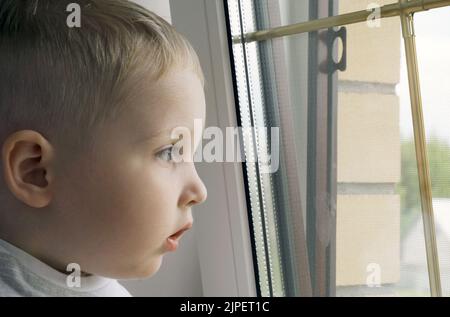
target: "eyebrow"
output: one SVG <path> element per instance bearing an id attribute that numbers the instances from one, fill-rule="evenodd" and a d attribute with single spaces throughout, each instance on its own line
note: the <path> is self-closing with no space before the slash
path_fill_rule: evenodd
<path id="1" fill-rule="evenodd" d="M 155 131 L 150 134 L 146 135 L 142 138 L 141 137 L 140 142 L 143 142 L 159 138 L 160 137 L 165 134 L 167 134 L 166 136 L 175 141 L 179 139 L 173 138 L 175 139 L 170 138 L 170 135 L 173 130 L 181 126 L 176 126 L 172 128 L 161 129 L 156 131 Z M 191 138 L 192 137 L 194 133 L 193 129 L 188 128 L 191 134 Z"/>
<path id="2" fill-rule="evenodd" d="M 170 128 L 168 129 L 161 129 L 156 131 L 152 133 L 145 138 L 150 139 L 151 139 L 161 136 L 163 134 L 168 133 L 170 136 L 170 132 L 175 128 Z"/>

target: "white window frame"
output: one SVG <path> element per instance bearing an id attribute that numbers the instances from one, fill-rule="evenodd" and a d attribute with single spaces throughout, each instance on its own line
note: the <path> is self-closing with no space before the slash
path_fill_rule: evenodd
<path id="1" fill-rule="evenodd" d="M 198 163 L 198 172 L 208 188 L 208 198 L 205 203 L 194 208 L 195 230 L 204 296 L 257 296 L 245 189 L 242 163 Z M 225 132 L 225 127 L 237 127 L 237 119 L 225 16 L 223 0 L 170 0 L 172 22 L 175 28 L 191 42 L 199 56 L 206 79 L 205 90 L 207 109 L 206 126 L 218 126 Z"/>

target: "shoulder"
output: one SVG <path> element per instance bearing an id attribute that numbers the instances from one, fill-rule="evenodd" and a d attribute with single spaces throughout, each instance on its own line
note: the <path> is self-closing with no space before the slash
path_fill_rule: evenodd
<path id="1" fill-rule="evenodd" d="M 4 252 L 0 252 L 0 297 L 15 296 L 42 296 L 41 292 L 36 292 L 30 285 L 30 280 L 32 279 L 18 260 L 9 254 Z"/>

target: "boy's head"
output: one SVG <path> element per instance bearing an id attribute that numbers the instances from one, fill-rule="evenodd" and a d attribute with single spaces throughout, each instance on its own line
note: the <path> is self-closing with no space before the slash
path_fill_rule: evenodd
<path id="1" fill-rule="evenodd" d="M 205 100 L 203 90 L 203 74 L 196 54 L 188 42 L 161 18 L 137 5 L 124 0 L 76 0 L 80 7 L 81 26 L 71 28 L 67 25 L 69 0 L 0 0 L 0 144 L 1 148 L 0 219 L 0 237 L 17 245 L 63 272 L 67 264 L 77 262 L 84 272 L 118 278 L 133 278 L 150 276 L 159 269 L 162 255 L 173 247 L 168 237 L 192 221 L 191 207 L 206 200 L 206 190 L 191 162 L 174 163 L 171 159 L 171 145 L 178 141 L 171 138 L 171 130 L 180 126 L 193 129 L 195 119 L 205 119 Z"/>

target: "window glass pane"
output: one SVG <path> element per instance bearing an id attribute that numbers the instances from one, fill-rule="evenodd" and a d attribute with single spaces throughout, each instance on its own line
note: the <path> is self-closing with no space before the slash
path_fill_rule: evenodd
<path id="1" fill-rule="evenodd" d="M 420 205 L 411 205 L 410 200 L 420 201 L 415 153 L 412 135 L 405 135 L 404 129 L 412 130 L 411 109 L 408 94 L 398 86 L 408 86 L 407 77 L 401 75 L 402 66 L 406 61 L 400 57 L 403 45 L 399 17 L 381 19 L 378 25 L 365 22 L 347 26 L 347 70 L 338 74 L 338 155 L 337 160 L 338 172 L 336 282 L 338 296 L 429 296 L 427 266 L 416 266 L 414 260 L 426 261 L 423 227 Z M 344 10 L 357 10 L 358 4 L 344 1 Z M 408 106 L 400 112 L 400 100 Z"/>
<path id="2" fill-rule="evenodd" d="M 301 142 L 305 148 L 307 134 L 306 93 L 301 94 L 296 101 L 297 107 L 290 101 L 291 97 L 290 92 L 297 94 L 298 90 L 287 87 L 290 77 L 299 86 L 300 92 L 307 89 L 307 69 L 303 73 L 289 72 L 288 68 L 294 65 L 298 67 L 306 67 L 308 56 L 306 52 L 308 36 L 304 34 L 301 38 L 303 46 L 296 44 L 299 51 L 291 50 L 292 58 L 279 54 L 274 54 L 272 47 L 261 43 L 233 44 L 234 67 L 239 103 L 240 120 L 243 127 L 281 128 L 278 136 L 275 132 L 265 136 L 257 132 L 254 138 L 243 136 L 247 159 L 253 160 L 253 156 L 261 157 L 264 151 L 269 151 L 280 165 L 272 164 L 273 170 L 264 173 L 261 163 L 246 162 L 246 173 L 249 189 L 249 198 L 251 206 L 251 219 L 254 233 L 253 237 L 255 247 L 260 291 L 263 296 L 306 295 L 310 292 L 309 267 L 307 255 L 304 217 L 306 208 L 306 149 L 300 150 L 296 148 L 296 141 Z M 230 19 L 230 29 L 233 36 L 265 27 L 266 19 L 280 21 L 280 10 L 278 1 L 227 1 Z M 286 43 L 282 40 L 278 43 L 284 52 Z M 279 67 L 273 67 L 275 58 Z M 280 96 L 279 89 L 286 89 Z M 307 15 L 307 11 L 300 11 L 301 14 Z M 297 54 L 303 50 L 303 57 Z M 293 121 L 294 116 L 301 120 Z M 271 12 L 268 7 L 276 9 Z M 277 13 L 275 17 L 268 14 Z M 275 79 L 280 77 L 281 83 Z M 288 17 L 282 17 L 290 22 Z M 290 60 L 296 60 L 295 65 Z M 281 127 L 280 122 L 286 123 Z M 299 160 L 300 155 L 304 160 Z"/>
<path id="3" fill-rule="evenodd" d="M 450 8 L 443 8 L 421 13 L 415 15 L 415 26 L 422 94 L 427 143 L 432 185 L 434 214 L 440 264 L 442 290 L 443 296 L 450 296 L 450 182 L 450 61 Z M 427 263 L 422 260 L 415 259 L 416 265 L 421 267 L 422 272 Z M 411 136 L 411 130 L 405 129 L 405 135 Z M 419 201 L 411 199 L 411 203 L 418 206 Z M 408 105 L 402 102 L 401 107 L 406 109 Z"/>
<path id="4" fill-rule="evenodd" d="M 239 105 L 240 124 L 243 129 L 242 137 L 245 150 L 246 171 L 251 209 L 251 224 L 253 231 L 253 242 L 255 250 L 257 266 L 257 278 L 260 293 L 264 296 L 284 296 L 282 281 L 278 238 L 277 235 L 277 219 L 275 219 L 275 208 L 272 197 L 273 185 L 269 173 L 262 173 L 264 167 L 260 159 L 263 152 L 267 153 L 269 144 L 267 135 L 264 135 L 266 124 L 262 85 L 257 47 L 257 43 L 247 45 L 237 44 L 232 46 L 234 61 L 234 68 Z M 254 22 L 254 7 L 252 1 L 242 1 L 233 0 L 228 2 L 231 35 L 234 36 L 253 31 L 257 28 Z"/>
<path id="5" fill-rule="evenodd" d="M 279 169 L 264 174 L 261 162 L 245 163 L 251 209 L 251 218 L 260 292 L 264 296 L 430 296 L 423 226 L 406 68 L 399 17 L 346 25 L 346 69 L 340 72 L 333 68 L 343 51 L 341 40 L 332 41 L 332 35 L 338 28 L 249 43 L 236 42 L 232 45 L 239 115 L 242 127 L 279 127 Z M 423 92 L 423 100 L 427 132 L 437 230 L 444 294 L 450 295 L 450 217 L 450 132 L 448 122 L 449 115 L 450 53 L 450 12 L 448 8 L 416 14 L 418 55 Z M 366 9 L 371 1 L 229 0 L 226 5 L 229 11 L 231 35 L 236 36 L 255 31 Z M 246 158 L 260 158 L 267 152 L 273 154 L 272 134 L 258 134 L 243 136 Z M 381 1 L 381 5 L 397 1 Z"/>

